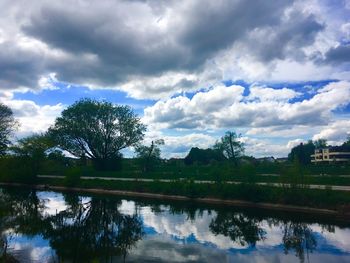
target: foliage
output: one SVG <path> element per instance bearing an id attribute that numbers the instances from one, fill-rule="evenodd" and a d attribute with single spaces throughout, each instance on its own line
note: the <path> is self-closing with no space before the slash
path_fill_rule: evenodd
<path id="1" fill-rule="evenodd" d="M 65 177 L 64 182 L 65 186 L 71 187 L 78 186 L 80 182 L 80 179 L 83 174 L 82 167 L 74 167 L 67 169 L 64 174 Z"/>
<path id="2" fill-rule="evenodd" d="M 249 183 L 253 183 L 255 182 L 256 172 L 256 167 L 252 164 L 244 164 L 240 167 L 239 171 L 239 175 L 243 177 L 243 180 Z"/>
<path id="3" fill-rule="evenodd" d="M 244 152 L 244 143 L 243 143 L 238 139 L 242 136 L 235 133 L 237 132 L 227 131 L 223 137 L 218 141 L 215 143 L 214 148 L 215 149 L 223 153 L 226 157 L 228 159 L 234 162 L 235 165 L 239 164 L 238 163 L 238 159 Z"/>
<path id="4" fill-rule="evenodd" d="M 0 213 L 0 233 L 5 233 L 5 235 L 19 234 L 26 236 L 42 236 L 43 239 L 50 241 L 50 245 L 55 252 L 48 262 L 98 262 L 125 261 L 128 252 L 144 235 L 141 217 L 137 214 L 131 215 L 125 215 L 120 212 L 120 203 L 112 198 L 104 199 L 93 197 L 88 201 L 81 198 L 76 195 L 65 195 L 65 209 L 61 211 L 51 214 L 44 213 L 47 200 L 43 199 L 39 199 L 35 191 L 16 188 L 16 189 L 0 189 L 0 206 L 2 213 Z M 16 261 L 5 261 L 10 259 L 11 254 L 1 255 L 1 246 L 0 249 L 0 262 L 18 262 Z M 2 223 L 7 224 L 2 227 Z"/>
<path id="5" fill-rule="evenodd" d="M 178 216 L 182 215 L 191 221 L 200 220 L 196 223 L 203 223 L 203 211 L 207 212 L 210 218 L 208 231 L 214 235 L 223 235 L 233 242 L 252 249 L 258 243 L 268 238 L 277 238 L 266 229 L 273 227 L 281 232 L 281 247 L 286 254 L 293 253 L 303 262 L 309 258 L 309 254 L 317 248 L 317 234 L 312 229 L 315 224 L 321 228 L 323 233 L 334 233 L 336 227 L 348 227 L 348 223 L 325 217 L 317 218 L 313 215 L 295 213 L 273 212 L 269 210 L 245 209 L 238 208 L 232 209 L 218 206 L 214 208 L 210 206 L 192 202 L 169 202 L 162 200 L 155 200 L 149 201 L 142 199 L 135 200 L 135 210 L 125 214 L 121 207 L 121 198 L 91 196 L 91 198 L 81 198 L 79 193 L 63 193 L 65 206 L 56 213 L 45 213 L 47 199 L 39 198 L 34 190 L 15 188 L 2 188 L 0 192 L 0 231 L 3 235 L 3 240 L 10 239 L 12 234 L 24 236 L 41 236 L 49 242 L 50 246 L 55 252 L 48 262 L 126 262 L 128 253 L 143 237 L 145 230 L 142 220 L 141 208 L 150 207 L 152 212 L 161 214 L 165 206 L 167 213 Z M 11 258 L 12 249 L 5 256 L 1 254 L 1 242 L 0 245 L 0 262 L 18 262 Z M 176 181 L 176 186 L 181 186 L 181 182 Z M 138 261 L 133 258 L 128 261 Z M 140 254 L 140 260 L 144 259 Z"/>
<path id="6" fill-rule="evenodd" d="M 298 159 L 298 160 L 302 165 L 306 165 L 311 163 L 311 155 L 314 154 L 315 149 L 315 145 L 310 139 L 306 144 L 300 143 L 299 145 L 292 148 L 290 154 L 288 155 L 288 159 L 291 161 Z M 318 143 L 321 145 L 321 142 Z"/>
<path id="7" fill-rule="evenodd" d="M 348 134 L 347 139 L 343 144 L 343 146 L 350 146 L 350 134 L 349 136 Z"/>
<path id="8" fill-rule="evenodd" d="M 56 119 L 54 126 L 49 129 L 49 133 L 58 145 L 61 148 L 78 157 L 86 156 L 96 163 L 96 167 L 100 169 L 110 169 L 115 160 L 120 158 L 120 153 L 119 151 L 127 147 L 136 145 L 143 138 L 146 127 L 140 121 L 140 120 L 128 106 L 113 105 L 113 104 L 105 101 L 101 102 L 89 99 L 83 99 L 76 102 L 62 112 L 62 116 Z"/>
<path id="9" fill-rule="evenodd" d="M 209 227 L 212 232 L 216 235 L 220 234 L 229 237 L 234 242 L 238 242 L 242 246 L 250 245 L 251 246 L 255 246 L 256 242 L 264 240 L 266 236 L 266 233 L 263 228 L 259 227 L 258 221 L 256 218 L 248 217 L 240 213 L 234 213 L 231 212 L 227 213 L 219 213 L 215 219 L 210 223 Z"/>
<path id="10" fill-rule="evenodd" d="M 327 140 L 325 139 L 320 139 L 313 141 L 313 143 L 316 149 L 319 149 L 327 147 Z"/>
<path id="11" fill-rule="evenodd" d="M 11 150 L 15 155 L 20 156 L 25 156 L 33 158 L 35 158 L 35 156 L 46 156 L 45 152 L 49 149 L 53 147 L 54 145 L 52 141 L 47 135 L 43 134 L 36 134 L 20 139 L 12 148 L 11 146 Z"/>
<path id="12" fill-rule="evenodd" d="M 210 162 L 217 161 L 222 161 L 226 159 L 222 152 L 220 150 L 216 149 L 200 149 L 197 147 L 192 147 L 190 151 L 184 160 L 185 164 L 190 165 L 197 163 L 205 165 L 209 164 Z"/>
<path id="13" fill-rule="evenodd" d="M 17 126 L 17 123 L 13 116 L 13 113 L 11 109 L 5 105 L 1 103 L 0 104 L 0 155 L 4 155 L 10 142 L 9 138 Z"/>
<path id="14" fill-rule="evenodd" d="M 337 208 L 350 203 L 350 196 L 349 192 L 333 191 L 295 187 L 294 189 L 290 188 L 277 187 L 265 185 L 245 184 L 229 184 L 223 182 L 219 184 L 205 183 L 195 183 L 193 179 L 189 180 L 175 180 L 171 182 L 164 182 L 156 181 L 152 182 L 132 181 L 111 181 L 95 179 L 89 180 L 81 180 L 79 187 L 83 188 L 104 189 L 142 192 L 173 195 L 187 196 L 191 198 L 217 198 L 235 200 L 244 200 L 254 202 L 262 202 L 280 204 L 296 205 L 320 208 L 337 209 Z M 44 184 L 63 185 L 63 180 L 55 179 L 42 179 L 41 177 L 40 182 Z"/>
<path id="15" fill-rule="evenodd" d="M 18 157 L 12 156 L 7 156 L 0 159 L 0 180 L 7 182 L 16 182 L 32 184 L 36 183 L 36 172 L 37 164 L 30 158 L 23 156 Z"/>
<path id="16" fill-rule="evenodd" d="M 139 161 L 142 168 L 143 172 L 147 172 L 151 170 L 153 170 L 152 169 L 156 163 L 160 161 L 160 157 L 161 151 L 159 145 L 164 145 L 164 141 L 163 139 L 159 139 L 159 140 L 152 141 L 150 146 L 143 145 L 139 144 L 135 146 L 136 157 L 137 157 Z"/>
<path id="17" fill-rule="evenodd" d="M 14 146 L 10 148 L 11 152 L 16 156 L 22 159 L 28 160 L 26 161 L 31 163 L 32 168 L 33 172 L 37 174 L 40 170 L 44 160 L 46 157 L 46 151 L 53 146 L 53 144 L 49 137 L 43 134 L 36 134 L 20 139 Z"/>

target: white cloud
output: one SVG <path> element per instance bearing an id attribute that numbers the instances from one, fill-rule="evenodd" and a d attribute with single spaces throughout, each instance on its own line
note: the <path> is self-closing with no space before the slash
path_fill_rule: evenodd
<path id="1" fill-rule="evenodd" d="M 184 239 L 188 237 L 193 234 L 198 242 L 203 243 L 210 243 L 216 246 L 221 249 L 240 248 L 244 248 L 247 246 L 241 246 L 238 242 L 234 242 L 228 237 L 221 235 L 216 235 L 212 233 L 209 229 L 209 225 L 212 220 L 216 215 L 216 213 L 209 213 L 205 210 L 201 216 L 196 215 L 196 220 L 192 221 L 188 220 L 186 215 L 183 214 L 173 215 L 169 213 L 155 214 L 149 210 L 143 209 L 141 212 L 145 225 L 149 227 L 153 227 L 157 233 L 170 235 L 174 237 Z"/>
<path id="2" fill-rule="evenodd" d="M 10 90 L 29 89 L 36 90 L 53 87 L 42 82 L 51 71 L 62 82 L 88 86 L 92 88 L 111 88 L 126 91 L 130 97 L 161 99 L 186 91 L 193 91 L 208 87 L 227 79 L 252 81 L 328 79 L 334 77 L 347 78 L 345 72 L 349 71 L 337 65 L 329 66 L 320 62 L 328 50 L 342 44 L 343 40 L 349 37 L 347 14 L 342 3 L 335 5 L 317 1 L 291 1 L 272 4 L 265 1 L 257 1 L 253 11 L 248 3 L 237 1 L 222 1 L 215 3 L 208 1 L 171 1 L 166 4 L 161 1 L 80 1 L 68 2 L 72 9 L 66 9 L 67 1 L 49 3 L 40 0 L 29 3 L 23 0 L 13 1 L 6 0 L 1 2 L 0 30 L 1 59 L 0 88 Z"/>
<path id="3" fill-rule="evenodd" d="M 131 97 L 138 99 L 163 99 L 168 98 L 177 93 L 181 93 L 185 91 L 192 91 L 197 90 L 199 85 L 199 80 L 197 75 L 191 74 L 173 72 L 169 72 L 160 76 L 153 77 L 149 77 L 139 76 L 130 78 L 127 82 L 118 86 L 118 89 L 124 91 Z"/>
<path id="4" fill-rule="evenodd" d="M 302 95 L 301 93 L 291 89 L 285 88 L 280 89 L 276 89 L 265 87 L 254 86 L 250 88 L 250 94 L 247 99 L 258 99 L 261 101 L 276 101 L 287 102 L 292 99 L 298 97 Z"/>
<path id="5" fill-rule="evenodd" d="M 336 120 L 328 126 L 324 127 L 323 129 L 313 136 L 312 140 L 324 139 L 328 139 L 326 140 L 337 142 L 338 144 L 344 142 L 350 134 L 350 120 Z"/>
<path id="6" fill-rule="evenodd" d="M 301 95 L 288 89 L 276 92 L 274 89 L 266 88 L 253 88 L 253 97 L 259 97 L 260 101 L 249 101 L 249 97 L 243 97 L 244 88 L 240 86 L 233 86 L 229 87 L 217 86 L 208 91 L 198 93 L 191 99 L 184 96 L 180 96 L 163 101 L 159 101 L 155 105 L 148 107 L 144 110 L 144 119 L 146 123 L 153 124 L 162 124 L 167 128 L 198 129 L 245 127 L 252 128 L 273 126 L 302 125 L 310 126 L 315 125 L 324 125 L 328 123 L 332 117 L 332 111 L 348 104 L 350 95 L 350 83 L 345 81 L 339 81 L 330 83 L 318 91 L 312 98 L 292 103 L 288 102 L 288 99 Z"/>
<path id="7" fill-rule="evenodd" d="M 287 144 L 287 148 L 290 149 L 300 144 L 301 143 L 305 142 L 304 141 L 303 139 L 296 139 L 289 141 Z"/>
<path id="8" fill-rule="evenodd" d="M 242 141 L 244 142 L 245 146 L 245 154 L 249 156 L 260 157 L 272 156 L 275 157 L 286 157 L 290 150 L 290 144 L 288 143 L 283 142 L 277 143 L 270 139 L 261 139 L 246 137 L 242 137 Z"/>
<path id="9" fill-rule="evenodd" d="M 35 133 L 45 132 L 51 125 L 53 125 L 55 120 L 60 114 L 65 107 L 64 105 L 60 103 L 55 105 L 39 105 L 32 101 L 28 100 L 21 100 L 13 99 L 13 95 L 8 93 L 6 97 L 0 97 L 0 101 L 11 108 L 14 114 L 14 116 L 18 121 L 20 125 L 18 129 L 17 135 L 20 137 Z"/>

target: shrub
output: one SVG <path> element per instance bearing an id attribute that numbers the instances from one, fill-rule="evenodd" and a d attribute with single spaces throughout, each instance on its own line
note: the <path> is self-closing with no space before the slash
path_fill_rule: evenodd
<path id="1" fill-rule="evenodd" d="M 0 177 L 1 181 L 9 182 L 13 182 L 33 184 L 36 182 L 36 164 L 30 158 L 24 157 L 5 157 L 0 159 Z"/>
<path id="2" fill-rule="evenodd" d="M 255 181 L 256 169 L 256 167 L 254 165 L 250 164 L 245 164 L 241 166 L 239 170 L 239 175 L 243 177 L 242 179 L 247 182 L 252 183 Z"/>
<path id="3" fill-rule="evenodd" d="M 80 177 L 83 175 L 83 171 L 82 167 L 74 167 L 67 169 L 64 173 L 65 178 L 64 181 L 64 185 L 70 187 L 76 186 L 79 185 L 80 181 Z"/>

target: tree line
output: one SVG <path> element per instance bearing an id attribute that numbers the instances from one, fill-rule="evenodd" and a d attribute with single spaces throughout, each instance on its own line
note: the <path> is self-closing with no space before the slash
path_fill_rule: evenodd
<path id="1" fill-rule="evenodd" d="M 12 110 L 4 104 L 0 104 L 0 155 L 15 156 L 22 164 L 30 163 L 30 170 L 35 174 L 39 169 L 40 161 L 47 156 L 51 159 L 63 163 L 67 162 L 62 152 L 69 153 L 79 160 L 79 164 L 84 165 L 90 162 L 96 170 L 107 171 L 120 169 L 123 149 L 133 147 L 142 172 L 151 171 L 160 160 L 161 152 L 160 148 L 164 143 L 163 139 L 153 140 L 148 144 L 144 144 L 144 138 L 147 127 L 141 121 L 140 117 L 128 106 L 116 105 L 109 102 L 90 99 L 81 99 L 66 108 L 45 133 L 32 135 L 18 140 L 15 144 L 11 144 L 11 136 L 19 125 L 13 114 Z M 240 135 L 233 131 L 227 131 L 211 148 L 207 149 L 192 148 L 184 160 L 184 164 L 191 165 L 197 163 L 207 165 L 213 162 L 220 162 L 225 161 L 231 163 L 235 168 L 239 165 L 243 157 L 247 159 L 244 155 L 245 147 Z M 303 165 L 311 163 L 311 156 L 316 148 L 327 147 L 327 140 L 318 140 L 302 143 L 292 148 L 288 157 L 290 161 L 296 160 Z M 9 165 L 9 170 L 19 170 L 18 164 L 15 162 Z M 350 137 L 344 144 L 350 144 Z"/>
<path id="2" fill-rule="evenodd" d="M 133 147 L 142 167 L 145 172 L 151 169 L 153 164 L 160 159 L 160 146 L 164 144 L 164 140 L 160 139 L 151 141 L 150 145 L 146 145 L 142 143 L 145 135 L 146 127 L 139 118 L 129 106 L 116 105 L 106 101 L 99 101 L 91 99 L 81 99 L 65 109 L 50 128 L 45 133 L 33 135 L 19 140 L 13 145 L 10 140 L 11 134 L 18 128 L 18 123 L 14 117 L 11 109 L 4 104 L 0 104 L 0 155 L 4 155 L 8 154 L 38 160 L 44 156 L 49 148 L 51 156 L 60 155 L 60 151 L 64 151 L 81 160 L 82 164 L 90 161 L 97 170 L 116 170 L 120 164 L 120 160 L 122 156 L 121 151 L 126 148 Z M 240 136 L 234 132 L 227 132 L 213 147 L 213 151 L 222 157 L 219 158 L 231 160 L 237 166 L 238 158 L 244 153 L 244 145 L 239 139 Z"/>

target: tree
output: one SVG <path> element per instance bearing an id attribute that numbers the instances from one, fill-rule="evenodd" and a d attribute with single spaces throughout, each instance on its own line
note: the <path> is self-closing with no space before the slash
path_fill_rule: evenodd
<path id="1" fill-rule="evenodd" d="M 317 139 L 319 140 L 315 140 L 313 143 L 316 149 L 319 149 L 327 147 L 327 140 L 325 139 Z"/>
<path id="2" fill-rule="evenodd" d="M 53 127 L 49 128 L 49 133 L 57 144 L 57 146 L 78 157 L 86 157 L 92 160 L 96 167 L 103 170 L 115 169 L 116 160 L 121 158 L 120 150 L 130 146 L 134 146 L 143 138 L 146 128 L 134 113 L 130 107 L 126 106 L 115 105 L 109 102 L 103 101 L 102 102 L 90 99 L 81 99 L 62 112 L 62 116 L 57 118 Z"/>
<path id="3" fill-rule="evenodd" d="M 349 136 L 348 134 L 347 139 L 343 144 L 343 146 L 350 146 L 350 134 Z"/>
<path id="4" fill-rule="evenodd" d="M 218 150 L 224 154 L 226 158 L 234 162 L 235 165 L 239 164 L 238 163 L 238 158 L 243 155 L 244 151 L 244 143 L 240 142 L 239 139 L 242 136 L 235 133 L 237 132 L 227 131 L 223 137 L 218 141 L 215 143 L 214 148 Z"/>
<path id="5" fill-rule="evenodd" d="M 299 163 L 303 165 L 306 165 L 311 163 L 311 155 L 314 154 L 315 148 L 317 148 L 312 140 L 310 140 L 306 143 L 301 143 L 298 145 L 292 148 L 291 151 L 288 156 L 288 159 L 293 162 L 293 161 L 298 160 Z M 319 142 L 319 145 L 323 144 L 321 143 L 323 142 Z"/>
<path id="6" fill-rule="evenodd" d="M 35 134 L 18 140 L 17 144 L 12 147 L 11 146 L 11 150 L 15 155 L 28 157 L 36 159 L 37 158 L 41 158 L 45 157 L 45 152 L 49 149 L 53 147 L 54 145 L 51 139 L 47 135 L 43 134 Z"/>
<path id="7" fill-rule="evenodd" d="M 35 134 L 30 136 L 20 139 L 16 144 L 9 148 L 10 151 L 13 155 L 11 159 L 7 159 L 7 163 L 11 166 L 7 168 L 10 170 L 9 176 L 14 173 L 10 178 L 20 180 L 25 180 L 29 181 L 34 179 L 41 169 L 44 161 L 46 157 L 46 151 L 54 146 L 53 145 L 49 137 L 43 134 Z"/>
<path id="8" fill-rule="evenodd" d="M 12 110 L 7 106 L 1 103 L 0 104 L 0 155 L 4 155 L 7 148 L 10 143 L 9 139 L 11 135 L 15 128 L 16 128 L 17 124 L 16 120 L 14 118 Z"/>
<path id="9" fill-rule="evenodd" d="M 201 149 L 197 147 L 193 147 L 185 158 L 184 161 L 186 165 L 191 165 L 196 162 L 202 164 L 206 165 L 210 163 L 212 161 L 222 161 L 226 159 L 222 152 L 216 149 Z"/>
<path id="10" fill-rule="evenodd" d="M 160 145 L 164 145 L 164 141 L 163 139 L 159 139 L 159 140 L 152 141 L 150 146 L 146 146 L 140 144 L 135 147 L 135 150 L 137 157 L 140 161 L 142 168 L 143 171 L 146 172 L 152 169 L 153 165 L 158 161 L 160 160 L 160 155 L 161 151 L 159 147 Z"/>

